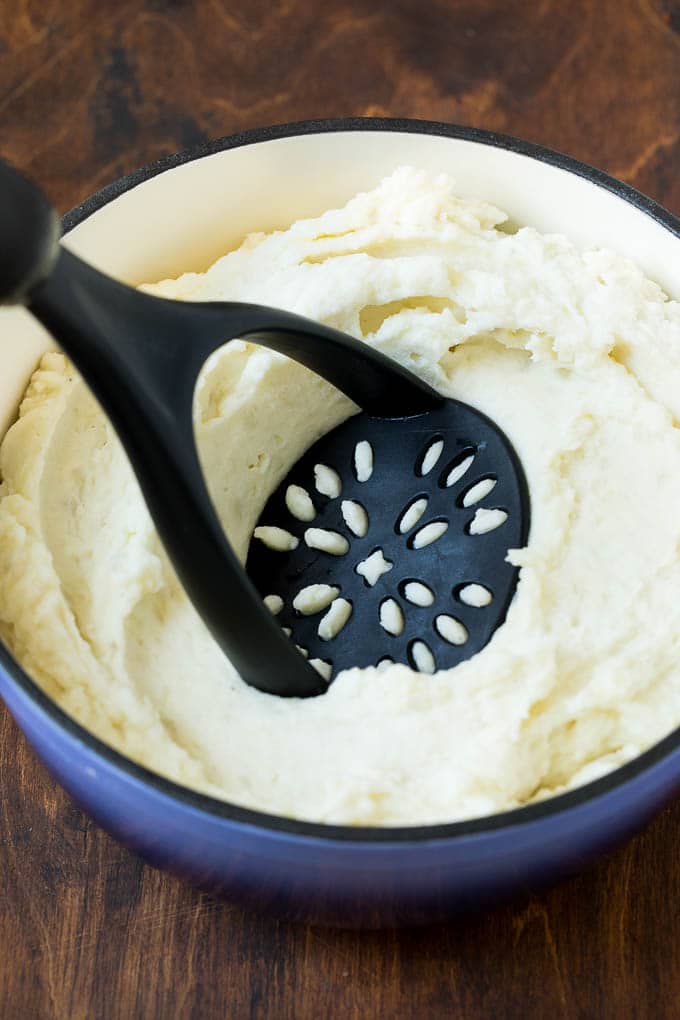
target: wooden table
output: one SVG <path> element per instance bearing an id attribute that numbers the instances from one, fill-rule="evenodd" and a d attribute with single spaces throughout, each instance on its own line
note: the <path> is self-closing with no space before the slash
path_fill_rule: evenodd
<path id="1" fill-rule="evenodd" d="M 623 178 L 680 213 L 680 3 L 676 0 L 462 0 L 350 0 L 346 2 L 249 0 L 0 0 L 0 149 L 47 184 L 57 206 L 66 209 L 109 180 L 159 155 L 249 126 L 329 115 L 400 115 L 446 120 L 514 133 L 570 152 Z M 0 717 L 0 1014 L 1 1020 L 138 1018 L 424 1018 L 674 1018 L 680 1016 L 680 802 L 668 810 L 632 843 L 576 880 L 498 911 L 444 927 L 388 933 L 342 933 L 271 922 L 201 895 L 139 863 L 76 810 L 39 765 L 5 712 Z"/>

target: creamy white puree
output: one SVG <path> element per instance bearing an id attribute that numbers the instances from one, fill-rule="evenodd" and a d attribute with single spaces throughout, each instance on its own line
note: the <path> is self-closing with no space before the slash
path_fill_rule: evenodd
<path id="1" fill-rule="evenodd" d="M 680 308 L 630 262 L 608 251 L 578 250 L 565 237 L 503 231 L 504 214 L 484 202 L 459 199 L 449 178 L 403 169 L 344 207 L 270 235 L 254 235 L 208 270 L 149 288 L 172 298 L 260 301 L 307 315 L 367 340 L 439 388 L 484 410 L 506 431 L 520 454 L 530 484 L 533 516 L 529 547 L 509 554 L 523 570 L 506 622 L 481 653 L 450 671 L 420 675 L 401 665 L 344 672 L 324 696 L 300 702 L 266 696 L 244 685 L 214 644 L 174 578 L 116 437 L 87 390 L 62 354 L 45 355 L 2 447 L 0 502 L 0 635 L 39 684 L 83 725 L 133 759 L 183 784 L 243 805 L 306 819 L 379 825 L 448 821 L 502 810 L 595 778 L 634 756 L 680 723 Z M 202 460 L 225 526 L 241 558 L 266 497 L 308 445 L 354 410 L 333 388 L 286 358 L 236 340 L 210 359 L 197 393 L 196 426 Z M 310 509 L 295 492 L 290 496 L 302 521 Z M 427 591 L 412 590 L 414 604 L 427 605 Z M 440 620 L 454 640 L 465 636 Z M 389 572 L 378 579 L 392 595 Z"/>

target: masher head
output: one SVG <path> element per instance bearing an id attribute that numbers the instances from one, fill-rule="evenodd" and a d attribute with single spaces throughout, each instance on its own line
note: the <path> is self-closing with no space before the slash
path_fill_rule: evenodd
<path id="1" fill-rule="evenodd" d="M 507 551 L 527 544 L 530 504 L 523 469 L 507 437 L 488 417 L 466 404 L 448 399 L 433 410 L 404 419 L 386 419 L 358 413 L 320 439 L 297 462 L 267 502 L 255 529 L 245 569 L 292 641 L 310 661 L 326 663 L 322 670 L 330 681 L 340 670 L 400 662 L 427 673 L 452 667 L 482 650 L 505 618 L 517 585 L 518 569 L 507 562 Z"/>

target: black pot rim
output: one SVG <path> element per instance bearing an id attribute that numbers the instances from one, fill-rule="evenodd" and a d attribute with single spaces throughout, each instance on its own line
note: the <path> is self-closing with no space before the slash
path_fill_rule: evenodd
<path id="1" fill-rule="evenodd" d="M 23 693 L 50 719 L 80 743 L 132 779 L 154 788 L 157 792 L 199 812 L 249 828 L 333 843 L 386 844 L 417 844 L 474 836 L 540 821 L 599 799 L 649 770 L 680 749 L 680 727 L 634 759 L 602 777 L 572 790 L 533 804 L 484 817 L 450 823 L 392 827 L 346 826 L 296 820 L 234 805 L 183 786 L 136 763 L 97 738 L 67 714 L 42 691 L 0 643 L 0 664 Z M 283 124 L 237 133 L 155 161 L 102 188 L 63 217 L 64 232 L 68 232 L 98 210 L 127 191 L 165 171 L 218 152 L 247 145 L 294 136 L 352 131 L 383 131 L 432 135 L 479 143 L 524 155 L 575 174 L 619 197 L 640 210 L 680 239 L 680 220 L 657 203 L 626 184 L 589 165 L 554 150 L 510 136 L 474 128 L 421 120 L 372 118 L 336 118 Z"/>

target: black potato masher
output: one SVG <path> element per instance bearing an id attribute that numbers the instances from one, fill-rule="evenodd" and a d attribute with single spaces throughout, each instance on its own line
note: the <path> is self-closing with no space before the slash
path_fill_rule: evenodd
<path id="1" fill-rule="evenodd" d="M 507 550 L 527 543 L 530 501 L 521 465 L 507 437 L 486 415 L 458 401 L 448 399 L 369 345 L 320 324 L 274 308 L 238 303 L 192 303 L 151 297 L 102 274 L 59 245 L 59 222 L 40 189 L 0 160 L 0 304 L 24 305 L 54 336 L 93 391 L 122 441 L 163 544 L 189 597 L 216 640 L 247 683 L 265 693 L 303 697 L 322 693 L 339 669 L 391 661 L 408 663 L 424 672 L 449 667 L 479 651 L 503 621 L 517 584 L 517 569 L 506 562 Z M 216 515 L 198 460 L 192 421 L 194 388 L 207 356 L 232 338 L 246 339 L 292 357 L 336 386 L 363 410 L 313 444 L 268 500 L 254 533 L 245 571 L 232 551 Z"/>

